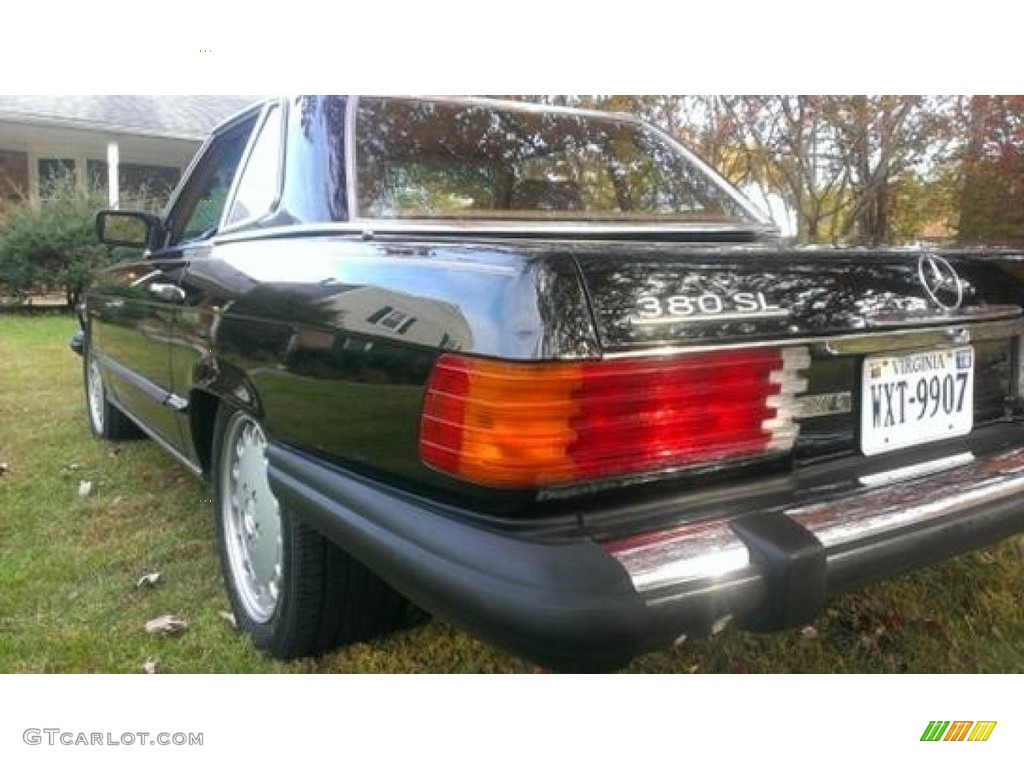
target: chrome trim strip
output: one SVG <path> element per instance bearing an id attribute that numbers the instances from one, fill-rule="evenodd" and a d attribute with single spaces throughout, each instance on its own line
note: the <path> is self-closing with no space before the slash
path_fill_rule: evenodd
<path id="1" fill-rule="evenodd" d="M 136 424 L 137 427 L 162 448 L 173 456 L 177 460 L 188 470 L 197 477 L 202 478 L 203 474 L 202 468 L 187 457 L 167 441 L 166 439 L 149 427 L 140 419 L 135 418 L 132 414 L 125 410 L 121 411 Z"/>
<path id="2" fill-rule="evenodd" d="M 768 397 L 766 403 L 767 407 L 776 409 L 774 417 L 763 421 L 761 427 L 771 435 L 765 450 L 769 452 L 783 451 L 787 452 L 792 449 L 799 433 L 799 426 L 794 419 L 796 407 L 795 396 L 804 393 L 808 387 L 808 381 L 804 373 L 811 366 L 811 357 L 805 347 L 786 347 L 781 353 L 783 364 L 782 368 L 771 372 L 769 376 L 770 383 L 779 385 L 779 392 Z"/>
<path id="3" fill-rule="evenodd" d="M 728 195 L 756 222 L 769 227 L 772 233 L 776 236 L 780 235 L 780 230 L 771 220 L 767 213 L 762 211 L 742 194 L 739 189 L 731 184 L 717 171 L 678 140 L 658 127 L 636 118 L 636 122 L 651 132 L 659 136 L 679 151 Z"/>
<path id="4" fill-rule="evenodd" d="M 865 315 L 865 321 L 868 327 L 892 327 L 917 326 L 967 320 L 990 320 L 1020 317 L 1024 311 L 1019 305 L 987 305 L 983 306 L 961 308 L 954 310 L 937 310 L 918 312 L 902 312 L 876 313 Z"/>
<path id="5" fill-rule="evenodd" d="M 132 386 L 147 397 L 160 404 L 165 404 L 171 393 L 155 384 L 145 377 L 115 361 L 106 354 L 94 350 L 93 355 L 97 362 L 111 374 L 118 377 L 122 381 Z"/>
<path id="6" fill-rule="evenodd" d="M 349 223 L 359 219 L 356 174 L 356 152 L 355 131 L 359 98 L 358 94 L 347 97 L 346 106 L 344 148 L 346 172 L 346 188 L 347 204 L 346 209 Z"/>
<path id="7" fill-rule="evenodd" d="M 756 228 L 722 224 L 694 223 L 690 224 L 620 225 L 597 223 L 542 223 L 535 220 L 509 221 L 476 221 L 462 220 L 446 222 L 411 220 L 365 219 L 357 218 L 347 222 L 302 223 L 220 234 L 215 237 L 214 243 L 251 239 L 305 235 L 325 235 L 356 236 L 366 239 L 381 235 L 419 235 L 425 237 L 459 236 L 464 234 L 506 236 L 510 235 L 541 238 L 548 236 L 584 235 L 594 239 L 594 234 L 613 236 L 663 234 L 748 234 L 757 235 L 762 232 Z M 757 248 L 757 242 L 745 244 Z"/>
<path id="8" fill-rule="evenodd" d="M 286 100 L 281 99 L 267 102 L 248 140 L 239 164 L 236 169 L 218 224 L 218 233 L 229 233 L 250 227 L 254 223 L 271 218 L 278 210 L 283 194 L 283 187 L 285 163 L 285 147 L 287 143 L 287 135 L 288 117 Z M 240 183 L 251 161 L 256 144 L 265 128 L 272 119 L 276 119 L 281 127 L 278 149 L 277 169 L 274 195 L 269 206 L 266 210 L 252 214 L 229 225 L 227 221 L 236 200 Z"/>
<path id="9" fill-rule="evenodd" d="M 924 329 L 885 331 L 824 339 L 826 351 L 833 355 L 865 354 L 916 348 L 927 348 L 958 345 L 984 340 L 1018 336 L 1024 333 L 1024 320 L 1019 318 L 988 321 L 950 315 L 947 322 L 954 325 Z"/>
<path id="10" fill-rule="evenodd" d="M 380 98 L 408 99 L 444 103 L 458 104 L 506 109 L 512 111 L 519 111 L 539 114 L 550 113 L 572 115 L 585 115 L 597 118 L 613 118 L 632 123 L 647 124 L 632 113 L 553 105 L 476 96 L 454 95 L 431 95 L 397 94 L 390 96 L 381 96 Z"/>
<path id="11" fill-rule="evenodd" d="M 890 484 L 865 488 L 848 497 L 812 504 L 766 509 L 764 513 L 786 514 L 816 536 L 829 551 L 870 537 L 949 516 L 967 513 L 979 506 L 1024 493 L 1024 448 L 1018 448 L 940 471 Z M 694 581 L 731 577 L 747 570 L 756 572 L 746 547 L 732 530 L 727 520 L 689 524 L 673 529 L 608 543 L 604 547 L 627 571 L 636 590 L 641 593 Z M 945 458 L 949 461 L 963 462 L 970 453 Z M 923 465 L 911 465 L 909 471 Z"/>
<path id="12" fill-rule="evenodd" d="M 1024 336 L 1017 338 L 1013 352 L 1013 364 L 1016 368 L 1014 396 L 1018 398 L 1024 397 Z"/>
<path id="13" fill-rule="evenodd" d="M 633 548 L 617 549 L 618 542 L 606 549 L 618 560 L 628 573 L 635 589 L 640 593 L 661 587 L 706 579 L 714 579 L 747 569 L 750 565 L 749 550 L 724 522 L 691 525 L 686 529 L 685 534 Z"/>
<path id="14" fill-rule="evenodd" d="M 869 487 L 876 487 L 923 476 L 965 465 L 973 462 L 976 458 L 972 452 L 965 452 L 956 455 L 906 466 L 893 470 L 861 476 L 858 481 L 863 485 Z"/>
<path id="15" fill-rule="evenodd" d="M 191 178 L 196 167 L 207 152 L 213 141 L 237 123 L 248 118 L 249 113 L 262 111 L 266 105 L 266 100 L 261 99 L 248 107 L 242 109 L 216 126 L 205 139 L 183 171 L 175 188 L 172 192 L 166 204 L 159 215 L 165 227 L 169 224 L 182 192 L 185 185 Z M 165 242 L 162 247 L 167 247 Z"/>
<path id="16" fill-rule="evenodd" d="M 359 224 L 361 233 L 369 235 L 388 234 L 457 234 L 468 232 L 475 234 L 516 235 L 585 235 L 592 236 L 596 234 L 607 235 L 694 234 L 747 234 L 754 235 L 769 234 L 772 230 L 755 224 L 746 225 L 722 222 L 647 222 L 632 224 L 620 224 L 597 220 L 593 221 L 573 221 L 563 220 L 543 221 L 533 218 L 500 220 L 496 219 L 455 219 L 451 220 L 423 219 L 374 219 L 357 217 L 350 223 Z"/>
<path id="17" fill-rule="evenodd" d="M 268 102 L 263 107 L 247 138 L 238 163 L 233 171 L 232 178 L 217 225 L 217 231 L 229 231 L 230 228 L 226 227 L 226 223 L 230 209 L 234 203 L 242 176 L 251 158 L 258 136 L 267 122 L 271 107 Z"/>
<path id="18" fill-rule="evenodd" d="M 973 341 L 1020 336 L 1024 331 L 1024 319 L 988 322 L 978 320 L 976 324 L 937 328 L 866 332 L 825 337 L 800 336 L 780 339 L 737 341 L 722 343 L 656 346 L 609 352 L 604 356 L 608 359 L 625 359 L 639 357 L 664 356 L 735 349 L 805 345 L 820 354 L 835 356 L 874 353 L 910 349 L 954 346 Z M 950 318 L 950 322 L 961 322 L 961 318 Z"/>
<path id="19" fill-rule="evenodd" d="M 144 433 L 155 442 L 168 452 L 193 474 L 199 478 L 203 477 L 202 468 L 177 449 L 165 438 L 146 424 L 142 419 L 138 418 L 115 397 L 112 391 L 110 395 L 114 405 Z M 111 372 L 116 372 L 117 368 L 127 370 L 107 357 L 95 352 L 97 361 Z M 168 394 L 168 398 L 174 396 Z"/>

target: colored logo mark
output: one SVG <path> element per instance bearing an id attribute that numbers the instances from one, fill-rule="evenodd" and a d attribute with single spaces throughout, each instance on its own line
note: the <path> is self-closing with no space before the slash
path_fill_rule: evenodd
<path id="1" fill-rule="evenodd" d="M 920 740 L 925 741 L 987 741 L 998 721 L 930 721 Z"/>

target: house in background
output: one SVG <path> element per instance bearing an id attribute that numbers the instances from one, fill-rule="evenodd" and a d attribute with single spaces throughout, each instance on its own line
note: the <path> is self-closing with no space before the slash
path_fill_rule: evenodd
<path id="1" fill-rule="evenodd" d="M 257 100 L 256 96 L 0 96 L 0 209 L 7 201 L 45 194 L 48 182 L 69 174 L 81 185 L 94 184 L 107 192 L 112 207 L 116 206 L 121 196 L 145 189 L 150 194 L 166 198 L 210 130 L 220 122 Z"/>

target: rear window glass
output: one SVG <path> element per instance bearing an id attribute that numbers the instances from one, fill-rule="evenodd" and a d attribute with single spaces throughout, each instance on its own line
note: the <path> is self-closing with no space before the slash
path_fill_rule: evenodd
<path id="1" fill-rule="evenodd" d="M 366 97 L 359 99 L 355 123 L 356 193 L 360 217 L 399 219 L 445 219 L 456 218 L 627 221 L 753 221 L 738 201 L 673 143 L 639 123 L 597 115 L 527 109 L 478 103 Z"/>

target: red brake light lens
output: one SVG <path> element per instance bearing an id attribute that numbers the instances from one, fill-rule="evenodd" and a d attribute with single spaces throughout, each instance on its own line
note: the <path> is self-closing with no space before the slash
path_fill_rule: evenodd
<path id="1" fill-rule="evenodd" d="M 807 387 L 799 372 L 810 364 L 806 349 L 764 349 L 692 354 L 673 358 L 573 363 L 509 363 L 445 354 L 439 359 L 428 383 L 421 424 L 420 454 L 427 465 L 466 480 L 493 487 L 541 487 L 742 458 L 791 449 L 797 433 L 792 418 L 792 396 Z"/>

